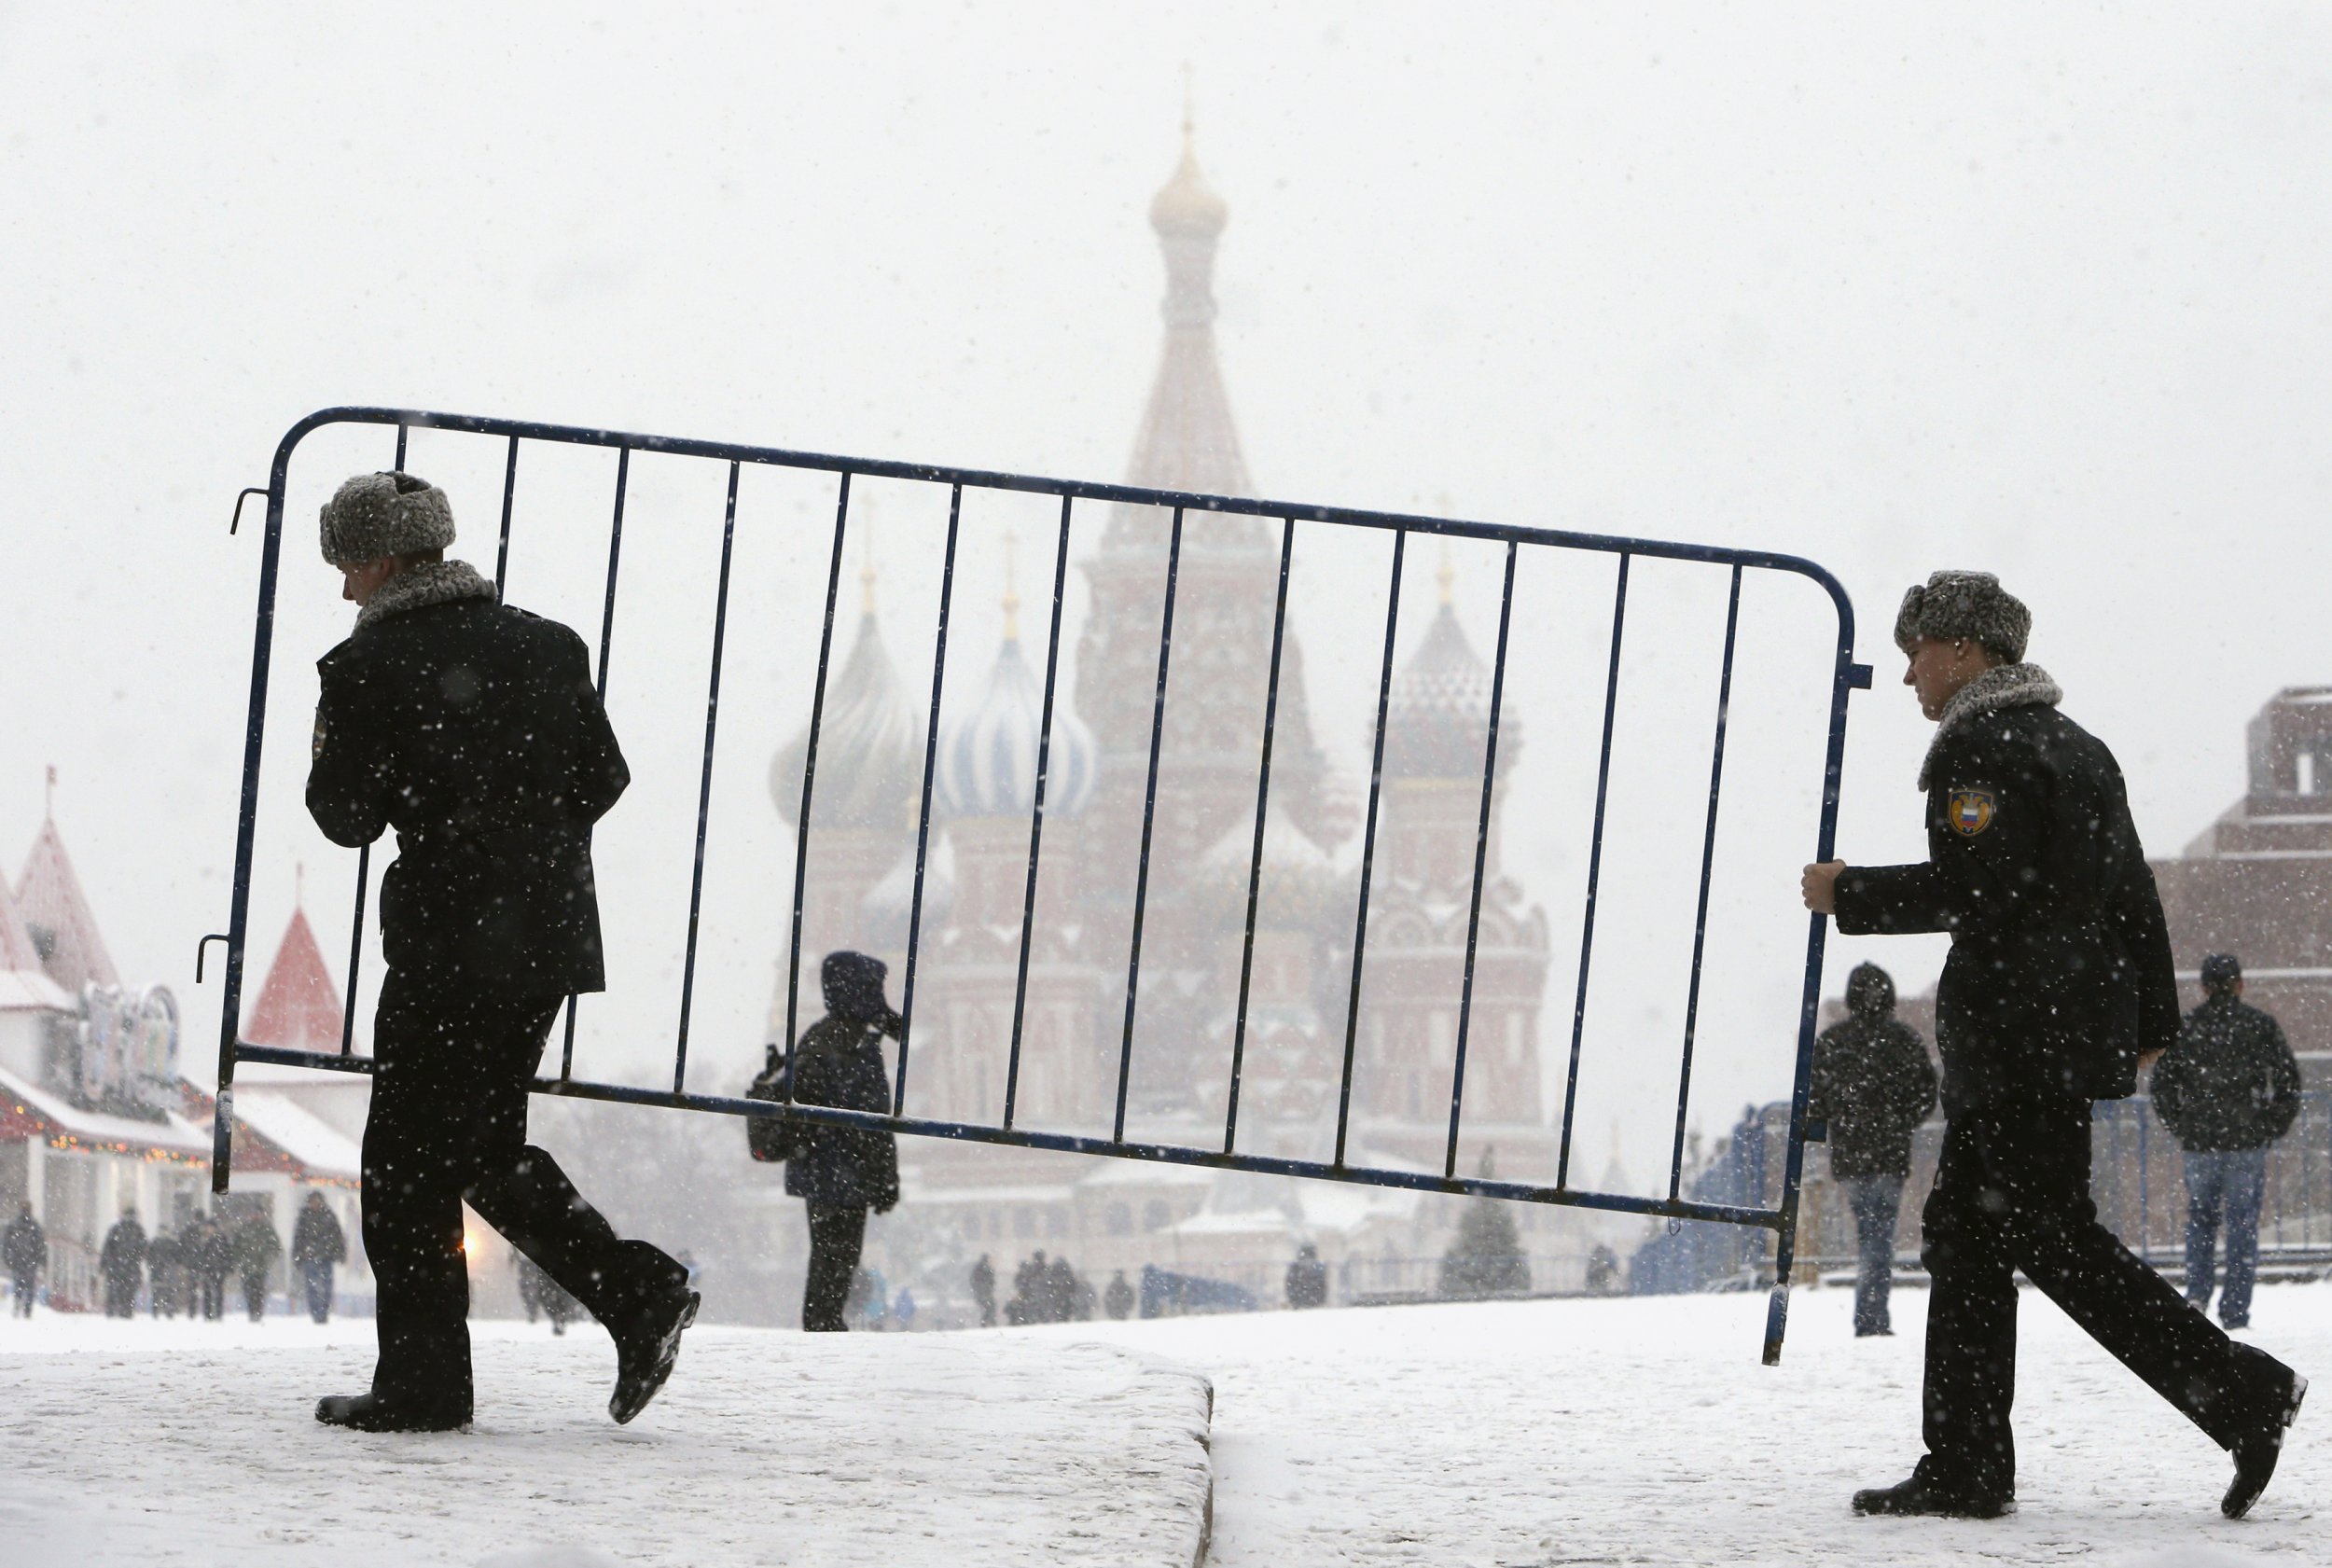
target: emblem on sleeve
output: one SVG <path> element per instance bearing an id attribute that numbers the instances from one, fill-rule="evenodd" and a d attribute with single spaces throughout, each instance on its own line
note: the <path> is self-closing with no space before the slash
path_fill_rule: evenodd
<path id="1" fill-rule="evenodd" d="M 1971 838 L 1979 835 L 1991 826 L 1995 813 L 1995 798 L 1992 792 L 1980 790 L 1955 791 L 1950 798 L 1948 809 L 1950 823 L 1954 831 L 1964 837 Z"/>

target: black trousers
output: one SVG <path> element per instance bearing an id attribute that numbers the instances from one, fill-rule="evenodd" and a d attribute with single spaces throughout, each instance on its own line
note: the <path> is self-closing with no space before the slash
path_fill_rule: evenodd
<path id="1" fill-rule="evenodd" d="M 37 1291 L 37 1270 L 12 1271 L 12 1299 L 15 1316 L 31 1317 Z"/>
<path id="2" fill-rule="evenodd" d="M 529 1084 L 562 997 L 478 997 L 392 969 L 384 980 L 376 1020 L 377 1065 L 362 1153 L 362 1230 L 377 1284 L 378 1358 L 371 1391 L 384 1401 L 467 1419 L 473 1405 L 462 1210 L 464 1201 L 617 1333 L 664 1293 L 685 1284 L 686 1270 L 647 1242 L 621 1241 L 545 1151 L 525 1143 Z"/>
<path id="3" fill-rule="evenodd" d="M 2229 1447 L 2287 1383 L 2288 1369 L 2252 1347 L 2236 1344 L 2099 1223 L 2090 1193 L 2090 1105 L 2084 1100 L 2062 1098 L 2038 1103 L 1993 1103 L 1948 1121 L 1936 1184 L 1923 1211 L 1923 1260 L 1932 1279 L 1923 1422 L 1931 1463 L 1948 1482 L 2000 1495 L 2013 1494 L 2016 1470 L 2011 1426 L 2017 1338 L 2016 1270 L 2020 1270 L 2083 1329 L 2223 1447 Z"/>
<path id="4" fill-rule="evenodd" d="M 226 1275 L 217 1273 L 204 1273 L 199 1277 L 199 1294 L 201 1314 L 207 1320 L 216 1320 L 222 1317 Z"/>
<path id="5" fill-rule="evenodd" d="M 806 1202 L 811 1243 L 801 1323 L 805 1331 L 844 1331 L 847 1327 L 844 1311 L 860 1262 L 868 1211 L 868 1206 L 828 1204 L 812 1200 Z"/>

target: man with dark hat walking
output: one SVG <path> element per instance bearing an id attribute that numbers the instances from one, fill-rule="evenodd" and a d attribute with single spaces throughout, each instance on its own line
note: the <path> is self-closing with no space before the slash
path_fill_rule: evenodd
<path id="1" fill-rule="evenodd" d="M 2243 986 L 2240 963 L 2231 953 L 2206 956 L 2200 972 L 2206 1000 L 2187 1016 L 2178 1042 L 2158 1062 L 2150 1078 L 2155 1108 L 2183 1146 L 2189 1204 L 2186 1232 L 2186 1297 L 2200 1309 L 2207 1307 L 2214 1288 L 2216 1242 L 2223 1226 L 2226 1239 L 2224 1287 L 2219 1305 L 2219 1319 L 2229 1329 L 2247 1327 L 2256 1270 L 2259 1220 L 2268 1147 L 2289 1131 L 2301 1104 L 2302 1080 L 2297 1061 L 2275 1018 L 2242 1001 Z"/>
<path id="2" fill-rule="evenodd" d="M 1849 1017 L 1825 1030 L 1815 1044 L 1808 1117 L 1826 1121 L 1831 1177 L 1846 1197 L 1856 1225 L 1859 1262 L 1853 1321 L 1857 1337 L 1891 1335 L 1890 1296 L 1901 1193 L 1909 1173 L 1912 1133 L 1936 1106 L 1936 1076 L 1920 1034 L 1895 1016 L 1895 986 L 1885 971 L 1867 962 L 1850 973 L 1844 995 Z"/>
<path id="3" fill-rule="evenodd" d="M 473 1403 L 462 1211 L 465 1202 L 591 1311 L 616 1339 L 618 1371 L 608 1411 L 618 1423 L 633 1419 L 664 1383 L 699 1302 L 679 1263 L 647 1242 L 620 1241 L 545 1151 L 525 1142 L 529 1087 L 550 1027 L 567 995 L 604 989 L 603 955 L 590 856 L 591 828 L 630 783 L 579 637 L 566 627 L 500 604 L 495 588 L 465 562 L 443 559 L 455 529 L 445 493 L 411 474 L 387 471 L 351 478 L 321 511 L 323 557 L 342 573 L 342 596 L 361 606 L 352 636 L 323 657 L 308 809 L 328 839 L 354 848 L 395 827 L 400 854 L 383 876 L 380 899 L 385 969 L 376 1017 L 374 1089 L 362 1150 L 362 1231 L 377 1286 L 378 1360 L 368 1393 L 324 1398 L 317 1420 L 364 1430 L 447 1430 L 470 1422 Z"/>
<path id="4" fill-rule="evenodd" d="M 2227 1517 L 2241 1518 L 2269 1482 L 2307 1383 L 2275 1358 L 2230 1339 L 2100 1225 L 2089 1192 L 2090 1101 L 2131 1094 L 2139 1064 L 2176 1040 L 2179 1021 L 2167 929 L 2113 756 L 2058 709 L 2061 688 L 2024 656 L 2031 614 L 1989 574 L 1941 571 L 1906 594 L 1894 631 L 1923 714 L 1938 726 L 1919 776 L 1927 799 L 1928 860 L 1913 865 L 1853 868 L 1838 860 L 1804 868 L 1804 901 L 1850 934 L 1949 931 L 1952 948 L 1936 993 L 1947 1125 L 1936 1181 L 1923 1212 L 1923 1259 L 1931 1277 L 1923 1406 L 1926 1451 L 1907 1481 L 1854 1494 L 1857 1513 L 1993 1518 L 2014 1506 L 2016 1470 L 2011 1426 L 2019 1270 L 2234 1458 L 2235 1475 L 2220 1504 Z"/>

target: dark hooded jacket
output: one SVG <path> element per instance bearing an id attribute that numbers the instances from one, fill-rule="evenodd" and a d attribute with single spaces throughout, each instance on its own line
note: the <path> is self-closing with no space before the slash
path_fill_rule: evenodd
<path id="1" fill-rule="evenodd" d="M 2129 811 L 2121 775 L 2109 749 L 2055 708 L 2055 687 L 2045 698 L 1983 711 L 1940 728 L 1926 768 L 1929 859 L 1914 865 L 1847 868 L 1836 881 L 1838 926 L 1848 935 L 1949 931 L 1953 944 L 1937 987 L 1937 1037 L 1947 1110 L 1955 1116 L 1987 1103 L 2039 1097 L 2120 1098 L 2134 1092 L 2138 1057 L 2175 1043 L 2180 1022 L 2171 950 L 2159 898 Z"/>
<path id="2" fill-rule="evenodd" d="M 321 1202 L 302 1205 L 295 1225 L 291 1251 L 293 1263 L 302 1270 L 342 1263 L 346 1256 L 345 1237 L 341 1228 L 328 1207 Z"/>
<path id="3" fill-rule="evenodd" d="M 142 1224 L 132 1215 L 125 1214 L 109 1228 L 101 1247 L 101 1268 L 108 1277 L 135 1279 L 145 1264 L 147 1239 Z"/>
<path id="4" fill-rule="evenodd" d="M 508 994 L 552 994 L 603 990 L 604 964 L 590 852 L 591 827 L 628 786 L 629 773 L 595 688 L 585 644 L 565 626 L 503 604 L 470 574 L 482 594 L 435 599 L 387 584 L 382 594 L 407 593 L 408 608 L 375 598 L 354 635 L 319 659 L 321 692 L 306 803 L 318 826 L 332 841 L 354 848 L 395 827 L 400 853 L 383 877 L 380 901 L 384 960 L 391 968 Z"/>
<path id="5" fill-rule="evenodd" d="M 36 1272 L 48 1268 L 48 1249 L 45 1232 L 39 1222 L 29 1214 L 20 1214 L 9 1223 L 5 1234 L 5 1242 L 0 1244 L 5 1256 L 0 1257 L 10 1273 L 19 1274 Z"/>
<path id="6" fill-rule="evenodd" d="M 2188 1015 L 2179 1041 L 2155 1066 L 2150 1083 L 2156 1110 L 2187 1152 L 2245 1151 L 2266 1147 L 2288 1132 L 2301 1105 L 2301 1071 L 2276 1020 L 2230 994 L 2214 994 Z"/>
<path id="7" fill-rule="evenodd" d="M 778 1064 L 774 1097 L 783 1100 L 789 1079 L 794 1102 L 888 1115 L 894 1109 L 881 1041 L 886 1034 L 895 1037 L 903 1025 L 881 996 L 886 966 L 868 955 L 839 951 L 826 958 L 821 980 L 828 1015 L 807 1028 L 792 1055 Z M 816 1203 L 890 1210 L 900 1197 L 895 1136 L 888 1131 L 816 1123 L 798 1123 L 785 1175 L 785 1191 Z"/>
<path id="8" fill-rule="evenodd" d="M 1831 1175 L 1843 1179 L 1909 1175 L 1912 1134 L 1936 1104 L 1938 1080 L 1921 1035 L 1895 1016 L 1895 988 L 1890 977 L 1877 965 L 1865 964 L 1852 971 L 1845 990 L 1849 1017 L 1824 1031 L 1815 1044 L 1808 1117 L 1827 1120 Z"/>

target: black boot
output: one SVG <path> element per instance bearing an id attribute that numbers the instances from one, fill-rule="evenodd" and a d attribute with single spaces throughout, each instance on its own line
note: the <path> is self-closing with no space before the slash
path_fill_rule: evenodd
<path id="1" fill-rule="evenodd" d="M 455 1430 L 470 1425 L 471 1417 L 466 1411 L 425 1409 L 386 1403 L 371 1393 L 362 1395 L 325 1396 L 315 1409 L 315 1420 L 325 1424 L 368 1432 L 432 1432 Z"/>
<path id="2" fill-rule="evenodd" d="M 618 1423 L 627 1423 L 644 1410 L 668 1379 L 675 1362 L 681 1335 L 694 1322 L 701 1301 L 699 1294 L 681 1286 L 659 1297 L 656 1302 L 639 1311 L 624 1330 L 615 1334 L 619 1373 L 608 1407 L 611 1418 Z"/>
<path id="3" fill-rule="evenodd" d="M 2272 1478 L 2286 1431 L 2296 1417 L 2308 1386 L 2307 1380 L 2293 1373 L 2282 1397 L 2273 1400 L 2255 1426 L 2229 1448 L 2237 1471 L 2221 1503 L 2222 1513 L 2229 1519 L 2242 1519 Z"/>
<path id="4" fill-rule="evenodd" d="M 2014 1510 L 2013 1492 L 2003 1493 L 1970 1485 L 1950 1483 L 1939 1478 L 1930 1459 L 1923 1456 L 1910 1478 L 1892 1487 L 1862 1490 L 1854 1493 L 1851 1504 L 1855 1514 L 1870 1516 L 1929 1516 L 1990 1519 Z"/>

